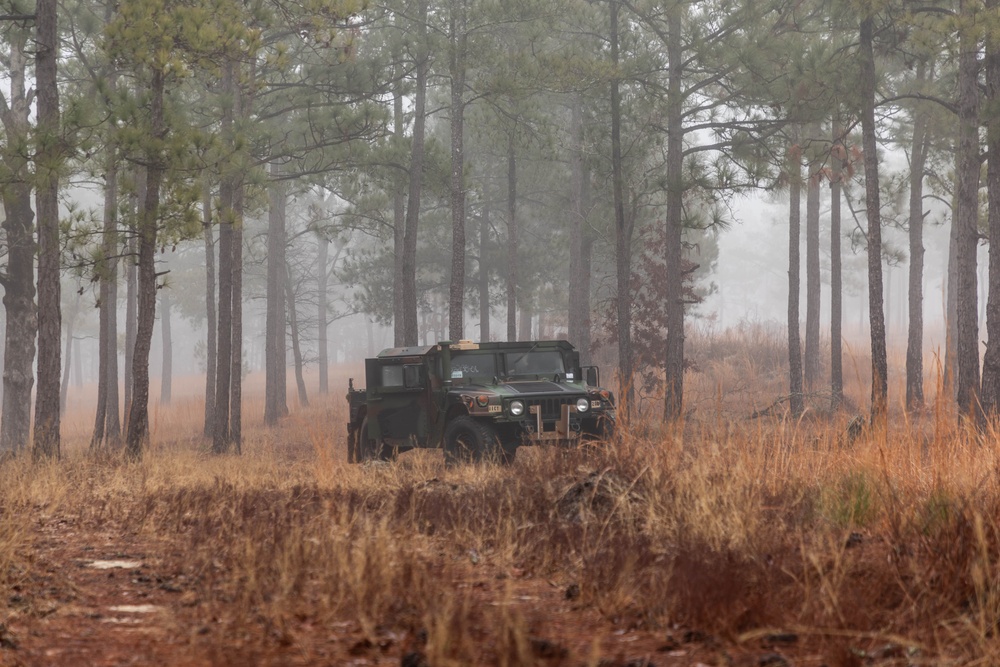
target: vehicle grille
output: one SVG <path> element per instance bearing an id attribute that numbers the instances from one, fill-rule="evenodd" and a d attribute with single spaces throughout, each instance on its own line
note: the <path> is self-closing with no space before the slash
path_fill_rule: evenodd
<path id="1" fill-rule="evenodd" d="M 532 415 L 536 414 L 538 410 L 541 410 L 542 418 L 546 420 L 561 419 L 561 405 L 568 405 L 574 406 L 578 397 L 545 397 L 547 398 L 527 399 L 526 401 L 528 413 Z"/>

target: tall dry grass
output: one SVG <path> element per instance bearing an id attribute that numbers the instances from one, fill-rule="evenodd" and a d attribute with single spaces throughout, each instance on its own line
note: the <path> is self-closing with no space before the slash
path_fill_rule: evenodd
<path id="1" fill-rule="evenodd" d="M 1000 495 L 995 431 L 982 434 L 960 428 L 952 413 L 940 406 L 912 419 L 895 410 L 887 430 L 848 436 L 849 413 L 789 420 L 780 413 L 752 420 L 744 398 L 697 407 L 683 433 L 662 429 L 651 412 L 612 443 L 580 450 L 529 449 L 513 467 L 445 467 L 438 452 L 413 452 L 388 465 L 348 466 L 343 442 L 345 405 L 339 394 L 291 415 L 279 430 L 248 426 L 243 456 L 211 456 L 199 435 L 200 408 L 195 401 L 157 411 L 148 455 L 138 462 L 90 459 L 82 447 L 72 448 L 61 462 L 39 466 L 17 459 L 0 467 L 0 605 L 32 570 L 31 549 L 40 517 L 60 514 L 83 526 L 104 526 L 178 556 L 196 603 L 190 612 L 217 630 L 195 646 L 223 652 L 228 640 L 276 647 L 298 642 L 302 628 L 354 623 L 373 645 L 389 635 L 398 646 L 419 646 L 432 665 L 531 664 L 539 660 L 533 637 L 541 620 L 519 611 L 509 571 L 578 590 L 578 603 L 620 626 L 662 628 L 678 625 L 736 643 L 778 628 L 794 631 L 823 656 L 897 645 L 909 659 L 935 663 L 1000 664 Z M 726 393 L 719 385 L 761 379 L 758 394 L 781 388 L 760 361 L 774 356 L 774 341 L 759 333 L 760 354 L 720 340 L 690 384 L 692 397 Z M 475 571 L 503 576 L 492 593 L 464 585 Z M 848 390 L 863 401 L 862 387 L 854 383 Z"/>

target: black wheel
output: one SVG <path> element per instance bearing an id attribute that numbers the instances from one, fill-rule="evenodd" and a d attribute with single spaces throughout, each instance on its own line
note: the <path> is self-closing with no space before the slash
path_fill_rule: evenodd
<path id="1" fill-rule="evenodd" d="M 360 435 L 360 429 L 349 429 L 347 439 L 347 449 L 348 463 L 358 463 L 358 443 Z"/>
<path id="2" fill-rule="evenodd" d="M 362 463 L 368 461 L 375 460 L 388 461 L 394 458 L 395 451 L 391 448 L 386 446 L 381 440 L 377 440 L 369 437 L 368 426 L 368 420 L 366 416 L 362 422 L 356 436 L 356 451 L 355 462 Z"/>
<path id="3" fill-rule="evenodd" d="M 504 440 L 501 444 L 499 462 L 504 465 L 511 465 L 515 462 L 517 450 L 520 444 L 517 440 Z"/>
<path id="4" fill-rule="evenodd" d="M 451 465 L 464 462 L 499 461 L 504 458 L 504 451 L 496 432 L 491 425 L 468 416 L 463 415 L 454 419 L 445 426 L 444 437 L 444 449 L 446 462 Z"/>
<path id="5" fill-rule="evenodd" d="M 517 457 L 517 448 L 521 446 L 521 439 L 517 437 L 506 436 L 500 439 L 500 449 L 496 451 L 498 455 L 498 462 L 506 466 L 513 465 L 514 461 Z"/>

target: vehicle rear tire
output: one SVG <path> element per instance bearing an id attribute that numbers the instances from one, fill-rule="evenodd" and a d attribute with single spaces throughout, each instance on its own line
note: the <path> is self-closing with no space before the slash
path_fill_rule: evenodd
<path id="1" fill-rule="evenodd" d="M 348 463 L 358 463 L 358 443 L 360 435 L 360 431 L 357 429 L 350 429 L 347 438 L 347 451 Z"/>
<path id="2" fill-rule="evenodd" d="M 450 465 L 468 462 L 481 462 L 486 461 L 499 462 L 505 460 L 505 453 L 495 429 L 488 423 L 464 415 L 455 418 L 446 425 L 444 433 L 444 447 L 445 461 Z"/>
<path id="3" fill-rule="evenodd" d="M 368 418 L 364 417 L 356 437 L 357 440 L 355 461 L 359 463 L 375 460 L 388 461 L 394 458 L 395 450 L 386 446 L 382 441 L 368 437 Z"/>

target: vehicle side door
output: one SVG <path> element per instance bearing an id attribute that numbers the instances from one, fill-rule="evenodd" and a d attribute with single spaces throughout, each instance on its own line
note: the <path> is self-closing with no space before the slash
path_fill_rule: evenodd
<path id="1" fill-rule="evenodd" d="M 428 416 L 427 403 L 427 371 L 422 359 L 418 358 L 397 358 L 380 360 L 377 371 L 378 375 L 380 402 L 377 419 L 381 437 L 391 444 L 401 445 L 415 439 L 419 443 L 426 441 Z"/>

